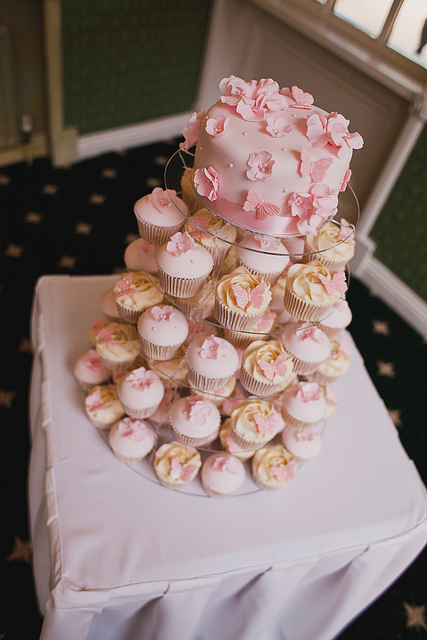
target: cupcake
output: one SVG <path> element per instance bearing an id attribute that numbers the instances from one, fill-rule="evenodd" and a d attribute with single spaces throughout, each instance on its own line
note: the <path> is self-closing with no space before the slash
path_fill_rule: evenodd
<path id="1" fill-rule="evenodd" d="M 118 395 L 125 411 L 128 415 L 134 418 L 146 418 L 153 414 L 157 409 L 164 395 L 164 387 L 158 375 L 153 371 L 145 369 L 145 367 L 139 367 L 126 375 L 118 384 Z"/>
<path id="2" fill-rule="evenodd" d="M 287 451 L 294 456 L 296 462 L 299 464 L 309 461 L 316 457 L 320 454 L 322 447 L 322 440 L 321 429 L 318 427 L 308 427 L 301 429 L 285 428 L 282 434 L 282 442 Z"/>
<path id="3" fill-rule="evenodd" d="M 238 446 L 240 450 L 255 450 L 264 446 L 280 432 L 282 431 L 285 425 L 282 416 L 276 410 L 273 403 L 265 400 L 246 400 L 232 411 L 230 419 L 230 427 L 231 435 Z"/>
<path id="4" fill-rule="evenodd" d="M 99 355 L 95 349 L 89 349 L 76 360 L 73 371 L 75 377 L 80 387 L 86 392 L 90 391 L 92 387 L 106 382 L 111 377 L 111 370 L 104 365 Z"/>
<path id="5" fill-rule="evenodd" d="M 166 428 L 170 426 L 170 421 L 169 416 L 170 410 L 172 403 L 176 401 L 177 395 L 175 391 L 171 389 L 166 389 L 162 400 L 155 412 L 146 419 L 157 428 Z"/>
<path id="6" fill-rule="evenodd" d="M 217 437 L 221 420 L 220 413 L 214 403 L 201 396 L 187 396 L 180 399 L 174 403 L 170 410 L 170 421 L 174 434 L 176 440 L 187 445 L 199 447 L 211 443 Z"/>
<path id="7" fill-rule="evenodd" d="M 138 320 L 137 327 L 138 333 L 141 343 L 143 354 L 147 357 L 157 360 L 167 360 L 172 358 L 177 352 L 179 348 L 184 342 L 188 334 L 188 324 L 184 315 L 177 309 L 169 305 L 157 305 L 146 310 L 142 313 Z"/>
<path id="8" fill-rule="evenodd" d="M 116 302 L 115 296 L 112 287 L 103 293 L 101 297 L 100 304 L 101 309 L 108 321 L 109 322 L 113 322 L 120 321 L 121 317 Z"/>
<path id="9" fill-rule="evenodd" d="M 285 348 L 292 356 L 294 364 L 293 370 L 296 374 L 304 376 L 314 372 L 322 362 L 328 358 L 331 350 L 330 340 L 324 332 L 314 325 L 306 324 L 302 324 L 294 331 L 290 330 L 282 335 L 282 341 Z"/>
<path id="10" fill-rule="evenodd" d="M 156 441 L 156 434 L 152 427 L 142 420 L 133 418 L 127 416 L 114 423 L 109 432 L 108 438 L 108 442 L 112 450 L 117 457 L 124 462 L 131 464 L 139 462 L 151 452 L 155 445 Z"/>
<path id="11" fill-rule="evenodd" d="M 317 370 L 311 375 L 311 379 L 321 385 L 331 384 L 343 375 L 349 370 L 352 349 L 350 343 L 343 337 L 338 340 L 331 340 L 331 353 L 327 360 L 320 364 Z"/>
<path id="12" fill-rule="evenodd" d="M 223 449 L 229 453 L 233 454 L 234 456 L 243 461 L 247 460 L 254 454 L 255 450 L 241 450 L 239 446 L 236 443 L 231 434 L 230 419 L 231 418 L 227 418 L 222 425 L 219 434 L 220 443 Z"/>
<path id="13" fill-rule="evenodd" d="M 157 186 L 152 193 L 141 198 L 134 204 L 134 211 L 141 237 L 150 243 L 156 245 L 161 245 L 168 241 L 173 235 L 181 229 L 185 222 L 185 218 L 188 214 L 188 207 L 176 194 L 175 190 L 164 190 Z"/>
<path id="14" fill-rule="evenodd" d="M 203 208 L 198 211 L 186 222 L 185 229 L 196 242 L 200 244 L 209 251 L 213 258 L 215 265 L 220 264 L 224 259 L 230 248 L 231 244 L 235 242 L 237 234 L 235 227 L 219 219 L 207 209 Z"/>
<path id="15" fill-rule="evenodd" d="M 244 349 L 254 340 L 266 338 L 272 330 L 275 323 L 276 313 L 272 312 L 267 312 L 259 318 L 256 324 L 252 327 L 250 331 L 234 331 L 230 329 L 224 329 L 224 337 L 232 343 L 235 347 Z"/>
<path id="16" fill-rule="evenodd" d="M 256 234 L 257 235 L 249 235 L 240 242 L 236 252 L 238 264 L 242 265 L 248 269 L 251 273 L 261 278 L 266 282 L 273 286 L 281 274 L 287 266 L 289 262 L 289 256 L 288 252 L 280 239 L 275 237 Z"/>
<path id="17" fill-rule="evenodd" d="M 315 425 L 321 423 L 325 418 L 327 406 L 325 397 L 321 391 L 319 385 L 314 382 L 305 381 L 301 381 L 296 384 L 282 396 L 282 415 L 285 421 L 286 426 L 297 429 Z"/>
<path id="18" fill-rule="evenodd" d="M 188 298 L 194 296 L 202 289 L 206 279 L 213 269 L 213 259 L 209 252 L 203 247 L 195 242 L 187 232 L 178 232 L 172 236 L 168 242 L 160 249 L 157 255 L 158 274 L 161 285 L 167 294 L 179 298 Z"/>
<path id="19" fill-rule="evenodd" d="M 126 322 L 136 324 L 141 313 L 146 309 L 159 304 L 163 301 L 163 296 L 158 279 L 153 275 L 149 275 L 144 271 L 130 271 L 123 274 L 114 286 L 113 290 L 118 310 L 121 318 Z"/>
<path id="20" fill-rule="evenodd" d="M 336 271 L 343 270 L 354 255 L 355 248 L 354 233 L 354 228 L 348 224 L 345 219 L 341 219 L 341 224 L 333 220 L 328 221 L 325 225 L 318 230 L 316 235 L 310 234 L 306 236 L 305 242 L 306 260 L 317 260 L 328 269 L 332 271 Z"/>
<path id="21" fill-rule="evenodd" d="M 131 367 L 138 355 L 139 341 L 136 329 L 133 325 L 122 323 L 112 322 L 98 332 L 96 339 L 96 350 L 105 366 L 112 370 L 126 369 Z"/>
<path id="22" fill-rule="evenodd" d="M 128 245 L 125 250 L 124 255 L 124 261 L 127 269 L 134 271 L 144 271 L 153 274 L 157 273 L 156 253 L 159 247 L 150 243 L 142 238 L 139 238 Z"/>
<path id="23" fill-rule="evenodd" d="M 126 413 L 119 399 L 116 385 L 111 384 L 94 386 L 91 391 L 85 398 L 85 412 L 92 424 L 96 427 L 102 430 L 107 430 L 119 419 Z"/>
<path id="24" fill-rule="evenodd" d="M 208 318 L 212 314 L 214 303 L 214 286 L 212 281 L 209 276 L 205 281 L 201 289 L 193 296 L 186 298 L 172 298 L 172 301 L 183 311 L 193 318 L 204 319 Z"/>
<path id="25" fill-rule="evenodd" d="M 260 449 L 256 452 L 252 460 L 252 476 L 255 483 L 261 490 L 274 490 L 279 489 L 287 485 L 290 481 L 294 479 L 296 471 L 296 463 L 292 454 L 287 451 L 283 445 L 279 444 L 277 445 Z"/>
<path id="26" fill-rule="evenodd" d="M 339 299 L 320 319 L 318 325 L 330 339 L 334 338 L 352 322 L 352 313 L 347 301 L 344 299 Z"/>
<path id="27" fill-rule="evenodd" d="M 228 453 L 214 453 L 207 458 L 203 464 L 201 471 L 201 480 L 204 491 L 211 497 L 218 498 L 224 498 L 229 496 L 239 490 L 245 481 L 246 473 L 243 462 L 234 456 Z"/>
<path id="28" fill-rule="evenodd" d="M 250 330 L 267 311 L 271 298 L 270 285 L 266 283 L 259 277 L 253 275 L 244 267 L 237 267 L 234 271 L 222 277 L 216 287 L 214 311 L 214 316 L 223 327 L 233 330 Z"/>
<path id="29" fill-rule="evenodd" d="M 173 441 L 162 445 L 155 452 L 153 463 L 153 467 L 156 475 L 160 483 L 165 487 L 176 490 L 181 488 L 194 479 L 197 475 L 202 463 L 199 452 L 193 447 Z"/>
<path id="30" fill-rule="evenodd" d="M 284 297 L 286 286 L 286 275 L 282 274 L 271 289 L 272 295 L 272 300 L 269 307 L 269 311 L 276 313 L 276 324 L 284 326 L 293 325 L 297 325 L 301 322 L 292 316 L 284 307 Z"/>
<path id="31" fill-rule="evenodd" d="M 331 272 L 317 261 L 313 261 L 306 264 L 293 264 L 288 271 L 284 299 L 284 306 L 288 313 L 302 321 L 318 321 L 330 307 L 332 307 L 347 289 L 344 272 Z"/>
<path id="32" fill-rule="evenodd" d="M 295 377 L 293 373 L 293 359 L 285 350 L 281 342 L 277 340 L 256 340 L 247 347 L 243 355 L 240 373 L 240 381 L 242 386 L 250 394 L 263 397 L 278 393 L 283 390 L 292 383 Z"/>
<path id="33" fill-rule="evenodd" d="M 225 339 L 215 336 L 211 336 L 207 338 L 202 336 L 193 340 L 187 348 L 186 357 L 188 365 L 188 374 L 189 382 L 197 389 L 208 391 L 215 390 L 223 387 L 236 372 L 239 367 L 239 357 L 235 348 Z"/>
<path id="34" fill-rule="evenodd" d="M 186 358 L 186 347 L 182 344 L 172 359 L 164 360 L 158 360 L 151 358 L 147 358 L 146 361 L 149 368 L 155 371 L 162 381 L 165 389 L 175 389 L 176 387 L 186 383 L 187 381 L 188 368 Z"/>

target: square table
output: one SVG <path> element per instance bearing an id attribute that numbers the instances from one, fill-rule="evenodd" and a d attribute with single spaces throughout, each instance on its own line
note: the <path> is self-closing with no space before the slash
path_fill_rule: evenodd
<path id="1" fill-rule="evenodd" d="M 36 285 L 32 323 L 32 336 L 35 352 L 30 401 L 32 441 L 29 491 L 36 591 L 44 621 L 41 640 L 133 640 L 137 638 L 163 640 L 325 640 L 333 638 L 401 574 L 427 543 L 426 491 L 415 467 L 401 445 L 396 430 L 365 369 L 360 353 L 354 348 L 350 371 L 335 383 L 339 405 L 325 426 L 322 454 L 301 468 L 292 483 L 278 491 L 251 491 L 220 501 L 198 494 L 167 490 L 140 470 L 117 460 L 99 431 L 91 425 L 84 411 L 84 396 L 73 376 L 73 364 L 90 345 L 89 331 L 93 321 L 101 316 L 100 297 L 116 280 L 117 276 L 44 276 Z"/>

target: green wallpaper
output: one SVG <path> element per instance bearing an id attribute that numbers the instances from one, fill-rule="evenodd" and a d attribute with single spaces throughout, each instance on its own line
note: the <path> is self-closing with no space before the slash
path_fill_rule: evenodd
<path id="1" fill-rule="evenodd" d="M 197 86 L 209 11 L 210 0 L 62 0 L 65 125 L 78 127 L 80 135 L 141 122 L 185 111 L 191 109 Z"/>
<path id="2" fill-rule="evenodd" d="M 385 265 L 408 286 L 427 302 L 427 127 L 424 128 L 409 158 L 371 232 L 371 237 L 377 245 L 375 257 Z"/>

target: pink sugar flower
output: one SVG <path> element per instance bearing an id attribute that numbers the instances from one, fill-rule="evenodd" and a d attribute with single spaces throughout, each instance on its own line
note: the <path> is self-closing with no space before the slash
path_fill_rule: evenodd
<path id="1" fill-rule="evenodd" d="M 148 431 L 147 426 L 142 420 L 134 419 L 130 417 L 124 417 L 119 424 L 118 429 L 119 433 L 124 437 L 128 438 L 133 441 L 138 442 L 143 440 L 146 435 Z"/>
<path id="2" fill-rule="evenodd" d="M 298 385 L 298 389 L 296 397 L 304 402 L 310 402 L 315 401 L 320 399 L 321 393 L 318 384 L 313 382 L 299 382 Z"/>
<path id="3" fill-rule="evenodd" d="M 298 340 L 303 341 L 309 339 L 311 339 L 318 343 L 321 343 L 324 335 L 321 330 L 313 325 L 303 325 L 298 329 L 296 331 L 296 336 Z"/>
<path id="4" fill-rule="evenodd" d="M 206 122 L 206 132 L 210 135 L 214 137 L 219 137 L 223 134 L 229 123 L 230 119 L 222 115 L 221 115 L 216 118 L 208 118 Z"/>
<path id="5" fill-rule="evenodd" d="M 115 340 L 114 339 L 114 325 L 111 324 L 106 327 L 100 330 L 97 334 L 97 342 L 100 344 L 110 345 L 114 344 Z"/>
<path id="6" fill-rule="evenodd" d="M 176 195 L 176 191 L 170 189 L 164 190 L 157 186 L 148 197 L 148 201 L 161 213 L 162 213 L 167 209 L 173 206 L 172 198 Z"/>
<path id="7" fill-rule="evenodd" d="M 181 132 L 185 139 L 186 142 L 180 143 L 180 149 L 187 150 L 196 145 L 198 140 L 199 135 L 202 121 L 206 111 L 202 110 L 199 112 L 193 112 L 188 123 Z"/>
<path id="8" fill-rule="evenodd" d="M 247 164 L 249 165 L 250 169 L 245 173 L 249 179 L 254 181 L 259 180 L 263 181 L 267 178 L 271 176 L 274 163 L 274 160 L 272 160 L 272 156 L 269 152 L 263 151 L 259 153 L 254 153 L 250 154 Z"/>
<path id="9" fill-rule="evenodd" d="M 351 169 L 348 169 L 345 174 L 343 181 L 340 188 L 340 192 L 344 192 L 346 189 L 349 182 L 351 178 L 352 173 Z"/>
<path id="10" fill-rule="evenodd" d="M 137 292 L 133 284 L 133 273 L 129 272 L 124 275 L 117 281 L 115 286 L 119 291 L 118 297 L 123 297 L 129 295 L 133 295 Z"/>
<path id="11" fill-rule="evenodd" d="M 215 201 L 218 196 L 219 183 L 218 178 L 218 173 L 212 166 L 196 170 L 194 176 L 194 181 L 195 187 L 199 195 L 207 197 L 211 201 Z"/>
<path id="12" fill-rule="evenodd" d="M 363 140 L 359 133 L 349 133 L 348 128 L 349 121 L 339 114 L 334 112 L 325 116 L 319 113 L 312 114 L 307 121 L 307 137 L 314 147 L 322 147 L 328 144 L 336 149 L 338 157 L 345 157 L 346 153 L 349 149 L 360 149 L 363 145 Z"/>
<path id="13" fill-rule="evenodd" d="M 194 248 L 196 244 L 189 234 L 185 231 L 184 233 L 178 232 L 173 235 L 168 242 L 166 246 L 166 250 L 171 253 L 176 257 L 180 256 L 184 253 Z"/>
<path id="14" fill-rule="evenodd" d="M 210 336 L 203 341 L 201 348 L 200 355 L 202 359 L 218 359 L 225 351 L 225 346 L 219 339 L 214 336 Z"/>
<path id="15" fill-rule="evenodd" d="M 132 387 L 138 390 L 142 391 L 150 387 L 153 383 L 157 382 L 158 378 L 157 374 L 153 371 L 147 370 L 143 367 L 133 370 L 126 378 Z"/>
<path id="16" fill-rule="evenodd" d="M 236 462 L 232 456 L 218 456 L 214 461 L 212 465 L 212 471 L 227 472 L 233 474 L 233 475 L 237 473 L 237 468 Z"/>
<path id="17" fill-rule="evenodd" d="M 266 130 L 272 137 L 277 138 L 282 138 L 287 136 L 293 128 L 287 121 L 284 117 L 278 117 L 272 116 L 267 118 L 267 125 Z"/>
<path id="18" fill-rule="evenodd" d="M 93 370 L 99 369 L 103 366 L 102 363 L 101 359 L 99 355 L 94 349 L 90 349 L 83 357 L 83 361 L 87 367 Z"/>
<path id="19" fill-rule="evenodd" d="M 101 390 L 98 388 L 85 398 L 85 405 L 89 410 L 94 411 L 102 407 L 103 405 Z"/>
<path id="20" fill-rule="evenodd" d="M 207 418 L 210 414 L 210 410 L 201 396 L 196 396 L 187 398 L 187 409 L 186 414 L 190 422 L 200 426 L 205 424 Z"/>
<path id="21" fill-rule="evenodd" d="M 151 313 L 155 320 L 160 323 L 165 323 L 169 322 L 175 315 L 175 308 L 167 305 L 162 307 L 157 306 L 151 307 Z"/>

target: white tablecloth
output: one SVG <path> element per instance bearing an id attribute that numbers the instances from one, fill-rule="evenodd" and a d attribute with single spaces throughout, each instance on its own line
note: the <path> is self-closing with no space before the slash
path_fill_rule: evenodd
<path id="1" fill-rule="evenodd" d="M 116 280 L 116 276 L 79 277 L 45 276 L 38 283 L 34 300 L 33 333 L 35 356 L 31 394 L 32 449 L 29 484 L 35 579 L 40 608 L 45 615 L 42 640 L 256 640 L 324 640 L 334 638 L 343 628 L 396 579 L 422 549 L 427 542 L 426 493 L 416 469 L 401 446 L 395 428 L 364 367 L 360 354 L 354 350 L 350 371 L 335 385 L 339 399 L 338 408 L 326 425 L 322 455 L 303 467 L 289 486 L 276 492 L 255 492 L 222 500 L 166 490 L 140 471 L 120 462 L 112 453 L 99 431 L 90 424 L 83 410 L 84 396 L 72 376 L 75 359 L 89 347 L 89 330 L 94 320 L 101 316 L 99 302 L 102 294 Z"/>

